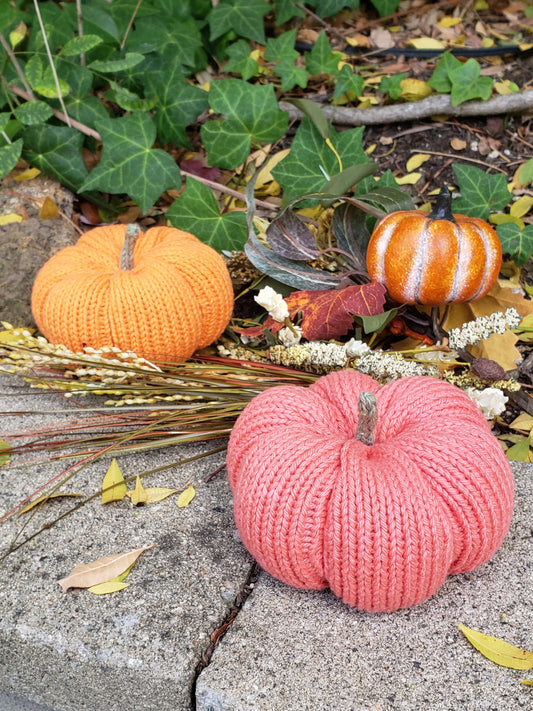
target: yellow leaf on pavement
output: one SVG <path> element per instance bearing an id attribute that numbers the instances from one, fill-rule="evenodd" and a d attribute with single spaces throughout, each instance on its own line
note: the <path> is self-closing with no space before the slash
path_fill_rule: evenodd
<path id="1" fill-rule="evenodd" d="M 176 503 L 178 507 L 182 508 L 188 506 L 196 496 L 196 492 L 193 486 L 189 485 L 179 496 Z"/>
<path id="2" fill-rule="evenodd" d="M 39 211 L 39 219 L 54 219 L 58 217 L 59 213 L 59 209 L 56 203 L 53 199 L 49 197 L 45 197 Z"/>
<path id="3" fill-rule="evenodd" d="M 142 503 L 147 503 L 148 497 L 146 491 L 142 484 L 141 480 L 139 476 L 137 476 L 135 489 L 127 494 L 130 498 L 132 502 L 132 504 L 136 506 Z"/>
<path id="4" fill-rule="evenodd" d="M 111 581 L 132 566 L 142 552 L 153 547 L 153 544 L 135 550 L 113 555 L 107 556 L 86 564 L 81 564 L 75 567 L 68 576 L 57 581 L 64 593 L 70 588 L 88 588 L 100 583 Z"/>
<path id="5" fill-rule="evenodd" d="M 408 159 L 406 163 L 406 169 L 409 173 L 416 170 L 425 162 L 430 158 L 430 154 L 425 154 L 419 153 L 421 154 L 415 154 Z"/>
<path id="6" fill-rule="evenodd" d="M 147 503 L 153 503 L 158 502 L 174 494 L 179 490 L 174 489 L 159 487 L 151 487 L 145 489 L 147 497 Z"/>
<path id="7" fill-rule="evenodd" d="M 116 459 L 113 459 L 111 464 L 104 478 L 102 485 L 102 490 L 101 503 L 103 504 L 124 499 L 127 493 L 127 488 L 121 471 Z"/>
<path id="8" fill-rule="evenodd" d="M 92 586 L 88 588 L 88 591 L 94 594 L 100 595 L 107 594 L 119 591 L 129 586 L 131 583 L 127 583 L 118 581 L 109 581 Z"/>
<path id="9" fill-rule="evenodd" d="M 47 501 L 48 500 L 66 497 L 83 497 L 83 494 L 79 493 L 64 493 L 59 492 L 57 493 L 49 494 L 45 494 L 39 497 L 32 501 L 19 511 L 19 516 L 29 511 L 39 504 Z M 1 440 L 0 442 L 0 450 L 1 448 Z"/>
<path id="10" fill-rule="evenodd" d="M 1 226 L 13 223 L 18 223 L 22 222 L 24 218 L 20 215 L 16 213 L 10 213 L 0 216 L 0 226 Z"/>
<path id="11" fill-rule="evenodd" d="M 525 670 L 533 668 L 533 652 L 521 649 L 509 643 L 497 638 L 489 636 L 469 628 L 459 623 L 459 627 L 471 644 L 487 658 L 499 665 L 516 669 Z"/>

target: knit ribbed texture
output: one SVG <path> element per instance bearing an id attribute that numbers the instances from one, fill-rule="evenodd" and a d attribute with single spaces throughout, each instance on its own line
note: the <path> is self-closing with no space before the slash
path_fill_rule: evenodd
<path id="1" fill-rule="evenodd" d="M 234 499 L 236 525 L 244 544 L 265 570 L 292 586 L 313 589 L 329 588 L 349 605 L 371 611 L 391 611 L 419 603 L 435 593 L 449 574 L 470 571 L 488 560 L 499 547 L 509 527 L 513 508 L 514 485 L 510 465 L 477 406 L 457 387 L 429 377 L 403 378 L 381 387 L 371 378 L 352 369 L 328 374 L 309 387 L 283 386 L 264 391 L 248 404 L 234 426 L 228 447 L 227 466 Z M 358 416 L 358 398 L 361 390 L 376 394 L 378 413 L 375 442 L 369 446 L 355 439 Z"/>
<path id="2" fill-rule="evenodd" d="M 114 225 L 94 229 L 82 235 L 76 244 L 65 248 L 49 259 L 37 274 L 32 291 L 32 311 L 39 330 L 51 343 L 62 344 L 76 352 L 87 346 L 95 348 L 115 346 L 150 359 L 181 361 L 191 356 L 195 350 L 208 346 L 220 336 L 230 320 L 234 302 L 233 290 L 228 270 L 221 255 L 189 233 L 170 227 L 154 227 L 139 236 L 133 251 L 133 269 L 120 270 L 120 255 L 126 229 L 126 225 Z"/>

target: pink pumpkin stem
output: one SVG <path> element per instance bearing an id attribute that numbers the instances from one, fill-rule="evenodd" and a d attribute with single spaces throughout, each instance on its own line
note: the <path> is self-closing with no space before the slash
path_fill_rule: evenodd
<path id="1" fill-rule="evenodd" d="M 377 400 L 373 393 L 362 391 L 359 395 L 358 402 L 359 414 L 357 427 L 355 435 L 355 439 L 370 447 L 374 442 L 375 438 L 375 431 L 378 417 Z"/>
<path id="2" fill-rule="evenodd" d="M 120 263 L 119 265 L 121 270 L 131 270 L 133 267 L 133 250 L 138 237 L 141 231 L 139 225 L 135 223 L 132 223 L 127 226 L 121 251 L 120 258 Z"/>

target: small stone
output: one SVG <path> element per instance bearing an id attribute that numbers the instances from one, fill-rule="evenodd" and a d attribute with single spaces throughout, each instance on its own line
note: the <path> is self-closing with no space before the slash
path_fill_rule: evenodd
<path id="1" fill-rule="evenodd" d="M 501 366 L 496 362 L 487 358 L 475 358 L 471 365 L 471 369 L 473 373 L 484 380 L 493 381 L 503 380 L 507 379 L 506 373 L 502 366 Z"/>

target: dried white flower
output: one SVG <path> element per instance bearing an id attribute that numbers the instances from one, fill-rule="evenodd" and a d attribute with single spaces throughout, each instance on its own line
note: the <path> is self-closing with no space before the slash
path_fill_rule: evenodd
<path id="1" fill-rule="evenodd" d="M 278 333 L 278 337 L 280 341 L 283 345 L 287 347 L 292 346 L 299 344 L 302 336 L 302 331 L 301 327 L 295 325 L 291 328 L 287 327 L 282 328 Z"/>
<path id="2" fill-rule="evenodd" d="M 360 372 L 366 373 L 378 379 L 385 380 L 393 380 L 401 377 L 418 376 L 438 376 L 438 369 L 432 365 L 425 365 L 404 359 L 399 353 L 387 353 L 378 350 L 363 354 L 357 362 L 356 367 Z"/>
<path id="3" fill-rule="evenodd" d="M 449 333 L 449 346 L 453 349 L 463 349 L 468 345 L 473 345 L 495 333 L 503 334 L 507 328 L 517 328 L 522 318 L 514 308 L 508 308 L 505 313 L 500 312 L 496 312 L 488 316 L 479 317 L 473 321 L 468 322 L 460 328 L 451 329 Z"/>
<path id="4" fill-rule="evenodd" d="M 371 350 L 369 346 L 365 342 L 352 338 L 344 344 L 346 355 L 350 358 L 359 357 Z"/>
<path id="5" fill-rule="evenodd" d="M 471 399 L 481 410 L 487 420 L 492 420 L 498 415 L 504 412 L 508 399 L 499 388 L 490 387 L 482 390 L 471 388 L 464 389 L 466 393 Z"/>
<path id="6" fill-rule="evenodd" d="M 258 294 L 253 298 L 257 303 L 268 311 L 271 317 L 276 321 L 283 323 L 289 315 L 288 307 L 281 294 L 277 293 L 272 287 L 266 286 L 260 290 Z"/>

